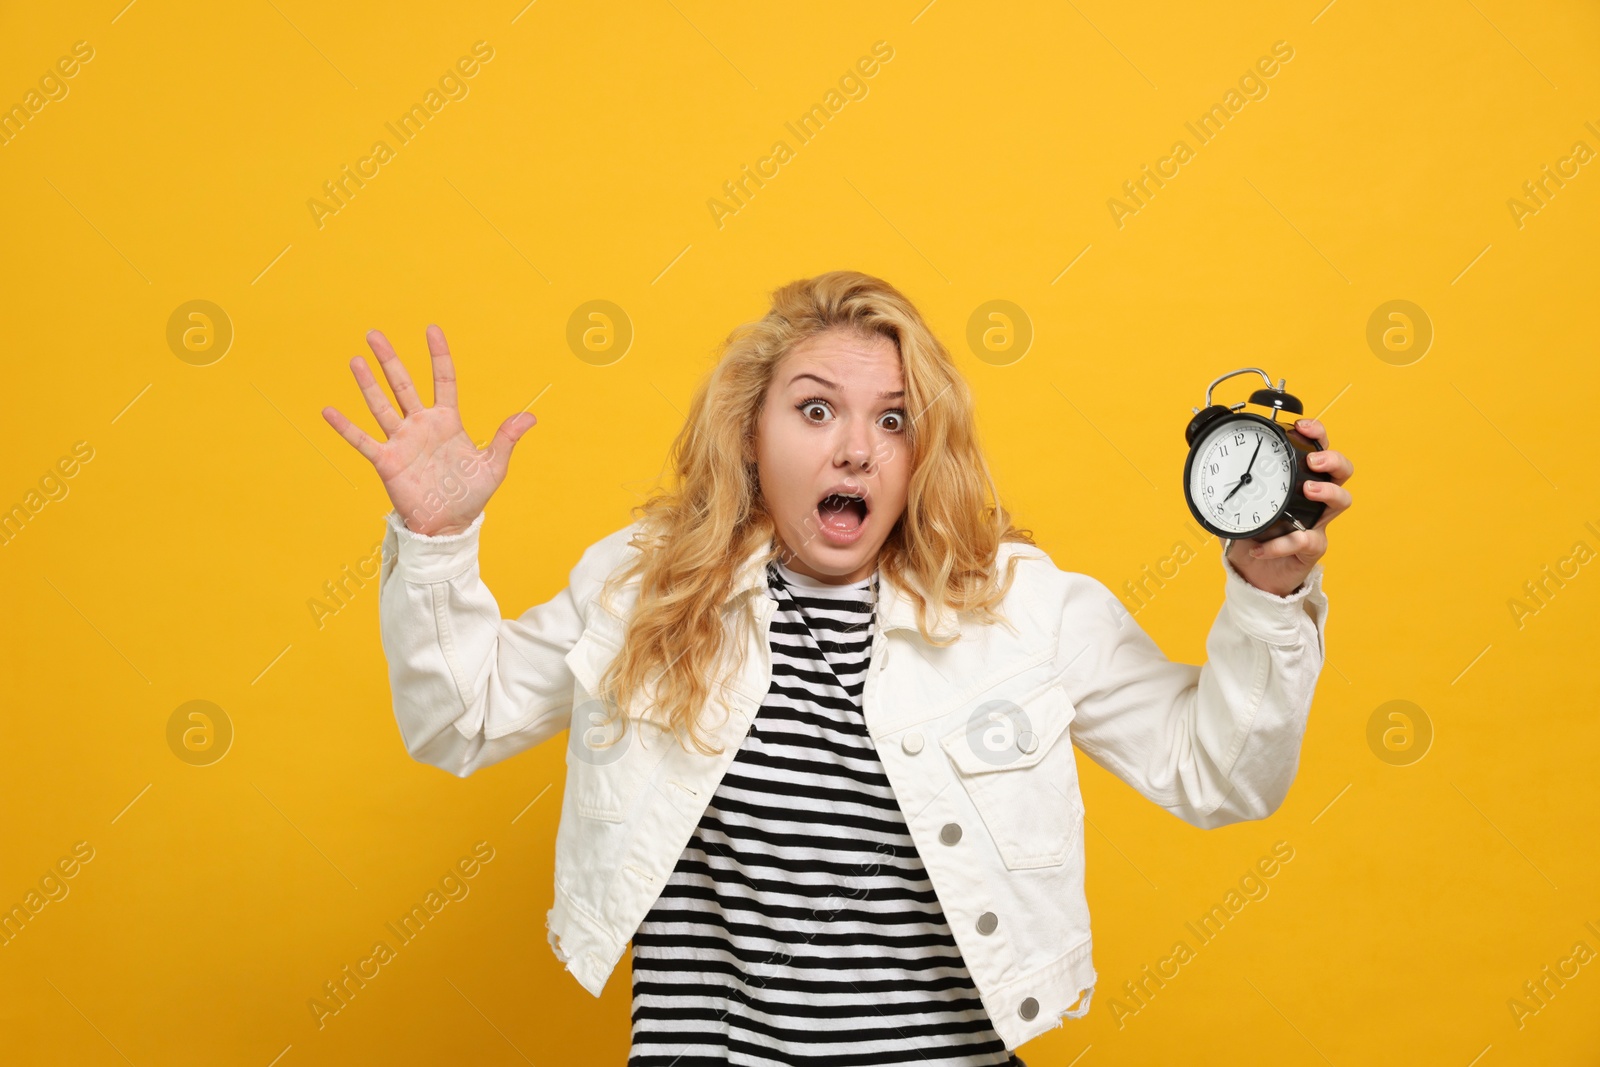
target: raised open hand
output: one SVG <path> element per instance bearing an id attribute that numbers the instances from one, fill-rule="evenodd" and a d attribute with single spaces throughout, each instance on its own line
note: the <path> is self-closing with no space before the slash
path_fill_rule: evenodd
<path id="1" fill-rule="evenodd" d="M 479 451 L 462 426 L 457 406 L 456 379 L 452 359 L 441 328 L 433 324 L 426 329 L 434 382 L 433 407 L 424 406 L 400 358 L 380 331 L 370 330 L 365 338 L 379 362 L 401 412 L 397 413 L 361 355 L 353 358 L 349 364 L 367 405 L 387 439 L 380 444 L 330 405 L 321 411 L 326 421 L 374 466 L 392 502 L 412 532 L 427 535 L 445 535 L 462 532 L 482 512 L 487 501 L 506 476 L 510 455 L 518 439 L 538 421 L 530 412 L 517 412 L 503 422 L 486 449 Z"/>

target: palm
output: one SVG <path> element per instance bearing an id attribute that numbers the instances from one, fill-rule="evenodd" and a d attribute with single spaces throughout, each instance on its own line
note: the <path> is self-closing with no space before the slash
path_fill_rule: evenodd
<path id="1" fill-rule="evenodd" d="M 374 466 L 395 508 L 405 517 L 441 504 L 453 514 L 440 515 L 446 525 L 470 523 L 498 485 L 482 467 L 480 455 L 461 425 L 458 411 L 435 406 L 408 416 L 381 449 Z M 451 473 L 463 470 L 479 470 L 480 477 L 457 477 L 453 483 Z M 443 491 L 453 484 L 466 486 L 453 494 Z M 430 494 L 440 494 L 430 502 Z"/>
<path id="2" fill-rule="evenodd" d="M 486 450 L 478 450 L 462 425 L 457 405 L 453 362 L 441 330 L 431 325 L 427 337 L 433 364 L 434 406 L 424 407 L 402 363 L 381 333 L 371 330 L 367 339 L 379 361 L 401 411 L 396 411 L 361 357 L 352 358 L 350 366 L 367 404 L 387 439 L 379 444 L 332 407 L 323 409 L 324 418 L 373 465 L 394 507 L 412 531 L 427 535 L 456 533 L 471 524 L 504 479 L 512 446 L 537 419 L 521 411 L 504 421 Z"/>
<path id="3" fill-rule="evenodd" d="M 1258 543 L 1246 539 L 1234 541 L 1229 550 L 1228 557 L 1244 579 L 1256 587 L 1280 596 L 1285 596 L 1297 589 L 1321 552 L 1308 540 L 1305 548 L 1280 556 L 1253 558 L 1247 553 Z M 1320 522 L 1311 529 L 1320 532 L 1326 523 Z"/>

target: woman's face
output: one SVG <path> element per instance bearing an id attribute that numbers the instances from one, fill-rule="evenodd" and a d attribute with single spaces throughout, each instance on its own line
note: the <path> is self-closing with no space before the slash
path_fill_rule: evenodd
<path id="1" fill-rule="evenodd" d="M 756 439 L 757 467 L 765 505 L 775 521 L 786 567 L 821 581 L 842 584 L 863 580 L 874 571 L 880 549 L 904 511 L 911 468 L 899 351 L 891 339 L 878 335 L 865 338 L 841 331 L 826 331 L 798 344 L 780 361 L 759 416 Z M 859 503 L 830 499 L 833 493 L 856 493 Z"/>

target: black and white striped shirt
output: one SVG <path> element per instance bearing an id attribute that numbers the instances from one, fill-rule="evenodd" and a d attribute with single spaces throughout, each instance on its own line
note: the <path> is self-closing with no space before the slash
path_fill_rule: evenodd
<path id="1" fill-rule="evenodd" d="M 864 724 L 861 701 L 877 599 L 877 574 L 856 584 L 827 585 L 775 562 L 768 564 L 769 594 L 778 602 L 771 625 L 772 682 L 766 699 L 662 892 L 633 938 L 632 1067 L 695 1067 L 706 1064 L 915 1064 L 954 1067 L 1015 1064 L 982 1007 Z"/>

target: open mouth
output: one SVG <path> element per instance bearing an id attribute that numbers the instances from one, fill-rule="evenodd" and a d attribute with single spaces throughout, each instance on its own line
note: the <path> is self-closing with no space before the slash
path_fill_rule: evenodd
<path id="1" fill-rule="evenodd" d="M 842 536 L 848 536 L 857 532 L 865 522 L 870 509 L 864 497 L 856 494 L 833 493 L 823 497 L 818 506 L 817 513 L 824 530 Z"/>

